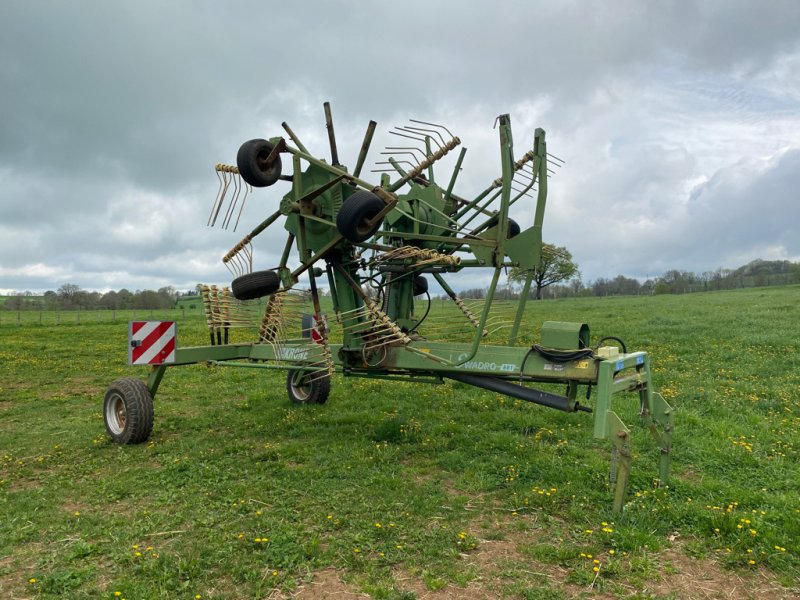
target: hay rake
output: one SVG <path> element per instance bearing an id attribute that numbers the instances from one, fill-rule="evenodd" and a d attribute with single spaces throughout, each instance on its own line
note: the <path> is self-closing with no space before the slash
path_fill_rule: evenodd
<path id="1" fill-rule="evenodd" d="M 649 355 L 616 346 L 591 345 L 586 323 L 543 322 L 538 344 L 521 345 L 518 334 L 531 330 L 524 322 L 526 302 L 533 275 L 543 256 L 542 231 L 549 177 L 565 162 L 547 151 L 544 130 L 536 128 L 531 149 L 515 159 L 510 116 L 497 117 L 501 174 L 471 200 L 454 193 L 466 152 L 459 138 L 442 125 L 415 119 L 389 132 L 400 142 L 385 149 L 375 166 L 378 184 L 361 178 L 377 123 L 370 120 L 352 173 L 340 162 L 329 104 L 324 107 L 330 150 L 330 163 L 311 154 L 285 121 L 282 125 L 288 137 L 249 140 L 239 148 L 236 166 L 216 164 L 219 186 L 207 224 L 236 229 L 246 201 L 254 189 L 289 182 L 276 210 L 248 233 L 222 258 L 233 278 L 230 288 L 202 287 L 210 345 L 170 348 L 166 326 L 131 324 L 131 363 L 152 366 L 147 382 L 127 377 L 113 383 L 105 397 L 104 413 L 108 433 L 119 443 L 137 443 L 149 438 L 153 423 L 153 400 L 167 367 L 197 363 L 287 370 L 287 393 L 294 403 L 325 403 L 331 388 L 331 375 L 440 383 L 449 379 L 562 411 L 594 413 L 594 437 L 611 441 L 614 511 L 622 511 L 631 465 L 630 431 L 613 410 L 611 401 L 627 391 L 638 397 L 641 420 L 659 446 L 659 480 L 666 483 L 669 476 L 673 410 L 653 388 Z M 280 221 L 287 235 L 278 266 L 254 271 L 253 241 L 266 229 Z M 492 274 L 484 300 L 464 301 L 447 281 L 452 275 L 479 268 Z M 518 303 L 496 300 L 501 272 L 512 265 L 529 272 Z M 431 316 L 430 277 L 450 299 L 451 306 Z M 528 201 L 534 220 L 524 228 L 508 217 L 511 206 Z M 323 277 L 330 292 L 334 314 L 330 326 L 321 306 L 318 282 Z M 458 149 L 452 172 L 439 183 L 436 171 L 444 157 Z M 229 337 L 231 327 L 252 331 L 251 342 L 231 343 Z M 528 387 L 533 382 L 565 384 L 563 395 Z M 595 391 L 592 408 L 579 403 L 579 388 Z M 308 279 L 308 290 L 299 290 L 300 278 Z"/>

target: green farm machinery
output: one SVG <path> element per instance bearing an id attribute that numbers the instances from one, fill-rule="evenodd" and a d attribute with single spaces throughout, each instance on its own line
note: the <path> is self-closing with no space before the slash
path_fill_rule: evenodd
<path id="1" fill-rule="evenodd" d="M 219 187 L 209 218 L 209 225 L 236 226 L 252 188 L 287 187 L 277 209 L 232 247 L 222 260 L 232 273 L 231 287 L 201 286 L 209 334 L 207 346 L 176 347 L 174 322 L 134 322 L 130 324 L 130 363 L 150 365 L 148 381 L 127 377 L 113 382 L 105 396 L 104 413 L 107 430 L 117 443 L 137 443 L 148 439 L 153 425 L 153 400 L 167 367 L 200 363 L 213 365 L 287 370 L 287 394 L 294 403 L 324 403 L 329 395 L 332 375 L 442 384 L 448 379 L 561 411 L 593 413 L 595 438 L 610 440 L 615 512 L 622 510 L 632 461 L 630 432 L 611 407 L 621 392 L 638 395 L 641 422 L 652 433 L 660 452 L 659 481 L 668 481 L 673 417 L 671 406 L 653 388 L 649 355 L 645 352 L 629 352 L 617 338 L 605 338 L 592 346 L 587 324 L 544 321 L 536 344 L 523 321 L 533 275 L 550 246 L 541 243 L 549 176 L 563 161 L 547 152 L 544 129 L 535 129 L 532 146 L 517 159 L 514 155 L 510 116 L 501 114 L 494 123 L 499 132 L 500 175 L 472 199 L 454 192 L 466 151 L 458 137 L 441 125 L 414 120 L 389 132 L 402 141 L 386 149 L 377 165 L 378 184 L 361 177 L 377 123 L 370 121 L 352 172 L 340 162 L 329 104 L 324 105 L 331 162 L 312 155 L 286 122 L 282 124 L 287 136 L 247 141 L 239 148 L 236 165 L 216 164 Z M 287 238 L 277 267 L 254 271 L 252 241 L 273 224 L 282 224 Z M 519 267 L 528 273 L 518 302 L 499 300 L 501 274 L 509 267 Z M 481 301 L 460 298 L 452 280 L 467 281 L 468 269 L 480 269 L 489 287 Z M 509 217 L 510 208 L 519 202 L 533 221 L 521 226 Z M 447 302 L 432 311 L 429 284 L 435 281 Z M 565 385 L 563 395 L 530 387 L 535 382 Z M 448 163 L 452 171 L 446 179 L 437 179 L 436 168 Z M 580 404 L 582 387 L 588 400 L 594 389 L 592 406 Z"/>

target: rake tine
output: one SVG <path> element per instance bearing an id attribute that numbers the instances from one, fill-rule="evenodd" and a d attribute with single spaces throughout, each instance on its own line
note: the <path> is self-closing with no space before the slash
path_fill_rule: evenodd
<path id="1" fill-rule="evenodd" d="M 406 164 L 413 168 L 419 164 L 416 165 L 406 160 L 394 160 L 394 162 L 390 161 L 378 161 L 375 163 L 376 165 L 389 164 Z"/>
<path id="2" fill-rule="evenodd" d="M 420 137 L 413 136 L 408 134 L 413 133 L 400 128 L 396 128 L 398 131 L 392 130 L 388 133 L 421 142 L 425 143 L 425 136 Z M 400 132 L 405 131 L 405 134 Z"/>
<path id="3" fill-rule="evenodd" d="M 446 142 L 446 141 L 439 131 L 430 129 L 416 127 L 406 126 L 405 129 L 413 131 L 421 131 L 427 134 L 432 134 L 438 137 L 442 144 L 440 144 L 430 135 L 428 136 L 441 148 Z"/>
<path id="4" fill-rule="evenodd" d="M 420 124 L 426 125 L 443 130 L 452 138 L 457 137 L 453 133 L 448 130 L 444 125 L 433 123 L 423 121 L 414 119 L 409 119 L 409 121 Z"/>
<path id="5" fill-rule="evenodd" d="M 239 221 L 248 195 L 252 190 L 251 186 L 245 182 L 243 188 L 244 186 L 244 193 L 240 207 L 234 227 L 233 231 L 235 232 L 238 227 Z"/>
<path id="6" fill-rule="evenodd" d="M 241 189 L 239 178 L 233 174 L 234 189 L 234 193 L 229 205 L 222 223 L 222 228 L 227 229 L 230 223 L 230 219 L 233 211 L 238 201 L 239 196 Z"/>
<path id="7" fill-rule="evenodd" d="M 399 152 L 381 152 L 382 155 L 386 155 L 393 156 L 401 154 L 406 154 L 410 155 L 415 162 L 416 167 L 420 164 L 416 156 L 413 152 L 405 151 Z M 387 162 L 385 161 L 380 163 L 376 162 L 376 164 L 387 164 Z M 408 161 L 403 161 L 406 162 Z"/>
<path id="8" fill-rule="evenodd" d="M 215 167 L 215 173 L 219 181 L 219 185 L 217 195 L 213 204 L 211 210 L 207 224 L 207 226 L 212 226 L 212 220 L 215 214 L 215 209 L 218 210 L 217 207 L 221 202 L 221 194 L 223 190 L 223 181 L 222 174 L 218 168 L 219 164 Z"/>
<path id="9" fill-rule="evenodd" d="M 220 200 L 216 208 L 213 219 L 211 223 L 212 228 L 215 225 L 224 201 L 224 198 L 227 193 L 230 183 L 230 178 L 233 176 L 224 171 L 221 174 L 221 175 L 224 182 L 224 186 L 221 192 L 220 196 Z"/>
<path id="10" fill-rule="evenodd" d="M 385 150 L 393 150 L 391 151 L 398 150 L 404 151 L 419 152 L 424 159 L 426 156 L 425 152 L 421 149 L 413 146 L 409 147 L 386 147 Z M 386 155 L 386 152 L 382 153 Z"/>
<path id="11" fill-rule="evenodd" d="M 441 149 L 446 142 L 442 139 L 442 144 L 436 138 L 432 136 L 430 131 L 428 130 L 408 126 L 404 126 L 398 129 L 400 129 L 409 133 L 425 132 L 419 134 L 424 136 L 423 139 L 429 146 L 431 141 L 437 148 Z M 438 133 L 437 131 L 432 133 Z"/>

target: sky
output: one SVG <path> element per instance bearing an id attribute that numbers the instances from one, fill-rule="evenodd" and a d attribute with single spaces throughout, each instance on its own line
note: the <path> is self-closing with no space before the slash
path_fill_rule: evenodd
<path id="1" fill-rule="evenodd" d="M 379 174 L 370 172 L 383 147 L 397 142 L 387 131 L 412 119 L 445 124 L 468 150 L 455 191 L 470 198 L 501 174 L 496 116 L 510 113 L 517 157 L 531 148 L 535 127 L 547 130 L 548 150 L 566 162 L 550 179 L 543 239 L 570 249 L 585 282 L 622 275 L 643 279 L 674 269 L 697 272 L 736 267 L 755 259 L 800 259 L 800 1 L 605 1 L 439 1 L 369 2 L 350 0 L 303 2 L 171 0 L 37 2 L 4 0 L 0 9 L 0 293 L 54 290 L 68 282 L 87 290 L 193 288 L 198 283 L 228 284 L 232 278 L 220 258 L 247 232 L 275 210 L 290 183 L 259 189 L 247 198 L 237 230 L 206 226 L 218 187 L 215 163 L 235 164 L 237 148 L 247 139 L 280 136 L 286 120 L 312 154 L 329 159 L 322 104 L 331 103 L 341 162 L 353 167 L 369 119 L 379 122 L 363 177 L 379 182 Z M 275 225 L 254 241 L 254 270 L 277 266 L 286 233 Z M 511 213 L 524 229 L 533 223 L 533 202 L 518 202 Z M 484 285 L 488 275 L 471 270 L 457 280 L 460 288 Z M 445 159 L 439 179 L 448 178 L 452 165 Z"/>

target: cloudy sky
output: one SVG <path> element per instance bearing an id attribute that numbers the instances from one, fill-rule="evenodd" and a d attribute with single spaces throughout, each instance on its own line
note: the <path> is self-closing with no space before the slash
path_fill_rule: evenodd
<path id="1" fill-rule="evenodd" d="M 392 139 L 385 132 L 411 118 L 442 123 L 459 136 L 468 150 L 457 190 L 463 196 L 475 195 L 500 173 L 495 116 L 510 112 L 517 156 L 529 149 L 536 126 L 547 130 L 549 150 L 567 162 L 551 180 L 543 237 L 572 251 L 585 281 L 622 274 L 645 279 L 673 268 L 698 272 L 740 265 L 755 258 L 800 260 L 800 1 L 566 1 L 371 2 L 351 0 L 309 2 L 215 1 L 128 2 L 3 0 L 0 9 L 0 292 L 56 289 L 68 281 L 89 290 L 191 288 L 198 282 L 227 283 L 231 278 L 219 259 L 241 236 L 275 210 L 288 183 L 259 190 L 247 200 L 238 231 L 205 226 L 218 186 L 214 163 L 234 163 L 238 146 L 247 139 L 282 135 L 281 122 L 287 121 L 312 153 L 328 155 L 322 102 L 331 101 L 342 163 L 353 165 L 369 119 L 379 122 L 368 168 Z M 254 242 L 255 269 L 275 266 L 284 237 L 278 226 Z M 512 215 L 525 227 L 532 218 L 530 207 L 519 204 Z"/>

